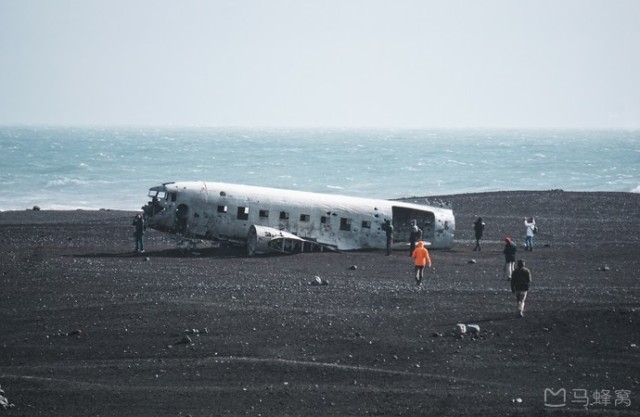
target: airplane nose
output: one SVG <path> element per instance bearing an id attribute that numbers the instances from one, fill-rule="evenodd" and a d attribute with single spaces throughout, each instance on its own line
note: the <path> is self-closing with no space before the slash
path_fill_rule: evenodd
<path id="1" fill-rule="evenodd" d="M 153 217 L 164 210 L 164 208 L 157 200 L 153 200 L 148 203 L 144 206 L 142 208 L 146 218 L 151 218 Z"/>

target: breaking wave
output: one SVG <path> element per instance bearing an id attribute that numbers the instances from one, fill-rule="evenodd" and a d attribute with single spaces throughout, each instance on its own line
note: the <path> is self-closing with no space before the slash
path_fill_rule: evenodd
<path id="1" fill-rule="evenodd" d="M 86 185 L 90 182 L 89 181 L 70 178 L 59 178 L 48 181 L 46 184 L 46 187 L 50 187 L 71 186 L 77 186 Z"/>

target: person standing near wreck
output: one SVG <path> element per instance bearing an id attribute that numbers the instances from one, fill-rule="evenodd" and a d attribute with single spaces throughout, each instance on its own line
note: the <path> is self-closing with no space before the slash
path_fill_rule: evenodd
<path id="1" fill-rule="evenodd" d="M 503 250 L 505 257 L 505 272 L 507 280 L 511 280 L 512 274 L 514 270 L 516 258 L 515 257 L 517 251 L 517 247 L 513 242 L 510 237 L 505 237 L 504 242 L 505 240 L 505 246 Z"/>
<path id="2" fill-rule="evenodd" d="M 423 233 L 421 229 L 417 226 L 417 224 L 416 220 L 412 220 L 411 223 L 411 229 L 409 238 L 410 244 L 410 251 L 409 256 L 412 256 L 413 252 L 416 247 L 416 242 L 420 241 L 422 238 Z"/>
<path id="3" fill-rule="evenodd" d="M 526 216 L 524 220 L 525 230 L 525 250 L 533 251 L 533 237 L 536 230 L 536 226 L 535 219 L 532 217 L 526 218 Z"/>
<path id="4" fill-rule="evenodd" d="M 391 246 L 393 242 L 393 234 L 394 228 L 389 219 L 386 219 L 384 223 L 381 228 L 386 234 L 386 254 L 388 257 L 391 253 Z"/>
<path id="5" fill-rule="evenodd" d="M 416 285 L 421 285 L 423 278 L 425 266 L 431 267 L 432 265 L 428 250 L 426 248 L 423 241 L 418 241 L 415 249 L 412 254 L 414 260 Z"/>
<path id="6" fill-rule="evenodd" d="M 512 291 L 516 296 L 518 315 L 523 318 L 525 302 L 531 281 L 531 273 L 529 269 L 525 267 L 525 263 L 523 259 L 518 260 L 517 268 L 513 271 L 511 281 L 511 287 Z"/>
<path id="7" fill-rule="evenodd" d="M 144 248 L 143 237 L 145 228 L 146 228 L 144 219 L 141 213 L 137 213 L 133 220 L 132 224 L 135 228 L 134 234 L 136 246 L 135 252 L 144 253 Z"/>
<path id="8" fill-rule="evenodd" d="M 476 244 L 474 251 L 481 251 L 480 241 L 483 235 L 484 227 L 485 229 L 485 224 L 480 216 L 476 220 L 473 225 L 475 234 Z"/>

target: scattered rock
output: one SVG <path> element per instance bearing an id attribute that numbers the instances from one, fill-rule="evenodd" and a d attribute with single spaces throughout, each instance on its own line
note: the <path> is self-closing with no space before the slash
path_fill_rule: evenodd
<path id="1" fill-rule="evenodd" d="M 0 409 L 6 410 L 14 407 L 14 404 L 9 403 L 9 402 L 8 398 L 3 395 L 5 394 L 4 392 L 1 388 L 0 390 Z"/>
<path id="2" fill-rule="evenodd" d="M 474 259 L 472 259 L 468 261 L 468 264 L 475 264 L 478 262 Z"/>
<path id="3" fill-rule="evenodd" d="M 194 329 L 185 329 L 184 332 L 185 334 L 199 336 L 202 334 L 209 334 L 209 329 L 206 327 L 202 329 L 192 328 Z"/>
<path id="4" fill-rule="evenodd" d="M 315 276 L 313 281 L 310 282 L 311 285 L 327 285 L 330 283 L 326 280 L 324 280 L 318 276 Z"/>
<path id="5" fill-rule="evenodd" d="M 605 264 L 606 265 L 604 265 L 599 269 L 602 271 L 609 271 L 610 269 L 610 267 L 609 266 Z"/>
<path id="6" fill-rule="evenodd" d="M 473 335 L 479 335 L 480 331 L 480 326 L 475 324 L 468 324 L 470 325 L 466 325 L 467 331 L 469 333 Z"/>
<path id="7" fill-rule="evenodd" d="M 0 408 L 6 410 L 13 407 L 13 404 L 10 404 L 7 398 L 1 395 L 0 396 Z"/>
<path id="8" fill-rule="evenodd" d="M 41 209 L 38 205 L 34 205 L 32 209 L 34 211 L 40 211 Z"/>
<path id="9" fill-rule="evenodd" d="M 348 269 L 351 270 L 356 270 L 359 268 L 355 265 L 350 266 Z"/>
<path id="10" fill-rule="evenodd" d="M 181 340 L 175 344 L 190 344 L 192 343 L 192 339 L 187 335 L 184 335 Z"/>

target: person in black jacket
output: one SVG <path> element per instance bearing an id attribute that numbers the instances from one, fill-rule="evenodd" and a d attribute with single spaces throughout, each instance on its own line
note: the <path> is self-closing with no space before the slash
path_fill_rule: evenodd
<path id="1" fill-rule="evenodd" d="M 474 224 L 473 223 L 474 228 L 476 243 L 476 247 L 475 245 L 474 251 L 481 251 L 480 240 L 482 238 L 485 225 L 481 217 L 478 217 Z"/>
<path id="2" fill-rule="evenodd" d="M 144 219 L 141 213 L 137 213 L 131 225 L 135 226 L 135 230 L 134 234 L 136 245 L 135 252 L 143 253 L 144 251 L 143 237 L 145 228 L 146 228 Z"/>
<path id="3" fill-rule="evenodd" d="M 517 249 L 515 244 L 510 237 L 505 237 L 504 242 L 505 240 L 505 246 L 503 252 L 505 256 L 505 269 L 506 279 L 509 280 L 511 279 L 511 276 L 515 266 L 515 261 L 516 261 L 515 257 Z"/>
<path id="4" fill-rule="evenodd" d="M 516 296 L 518 312 L 519 317 L 523 317 L 525 302 L 531 281 L 531 273 L 529 269 L 525 267 L 525 263 L 523 259 L 518 260 L 517 268 L 513 271 L 511 279 L 511 287 L 512 291 Z"/>
<path id="5" fill-rule="evenodd" d="M 417 242 L 422 240 L 423 231 L 417 226 L 417 224 L 416 220 L 412 220 L 411 223 L 411 227 L 409 239 L 410 245 L 410 251 L 409 256 L 413 256 L 413 251 L 415 250 Z"/>
<path id="6" fill-rule="evenodd" d="M 386 236 L 386 254 L 387 256 L 391 254 L 391 247 L 393 243 L 393 237 L 394 227 L 391 223 L 389 219 L 386 219 L 384 223 L 383 223 L 381 227 L 384 232 L 385 230 Z"/>

